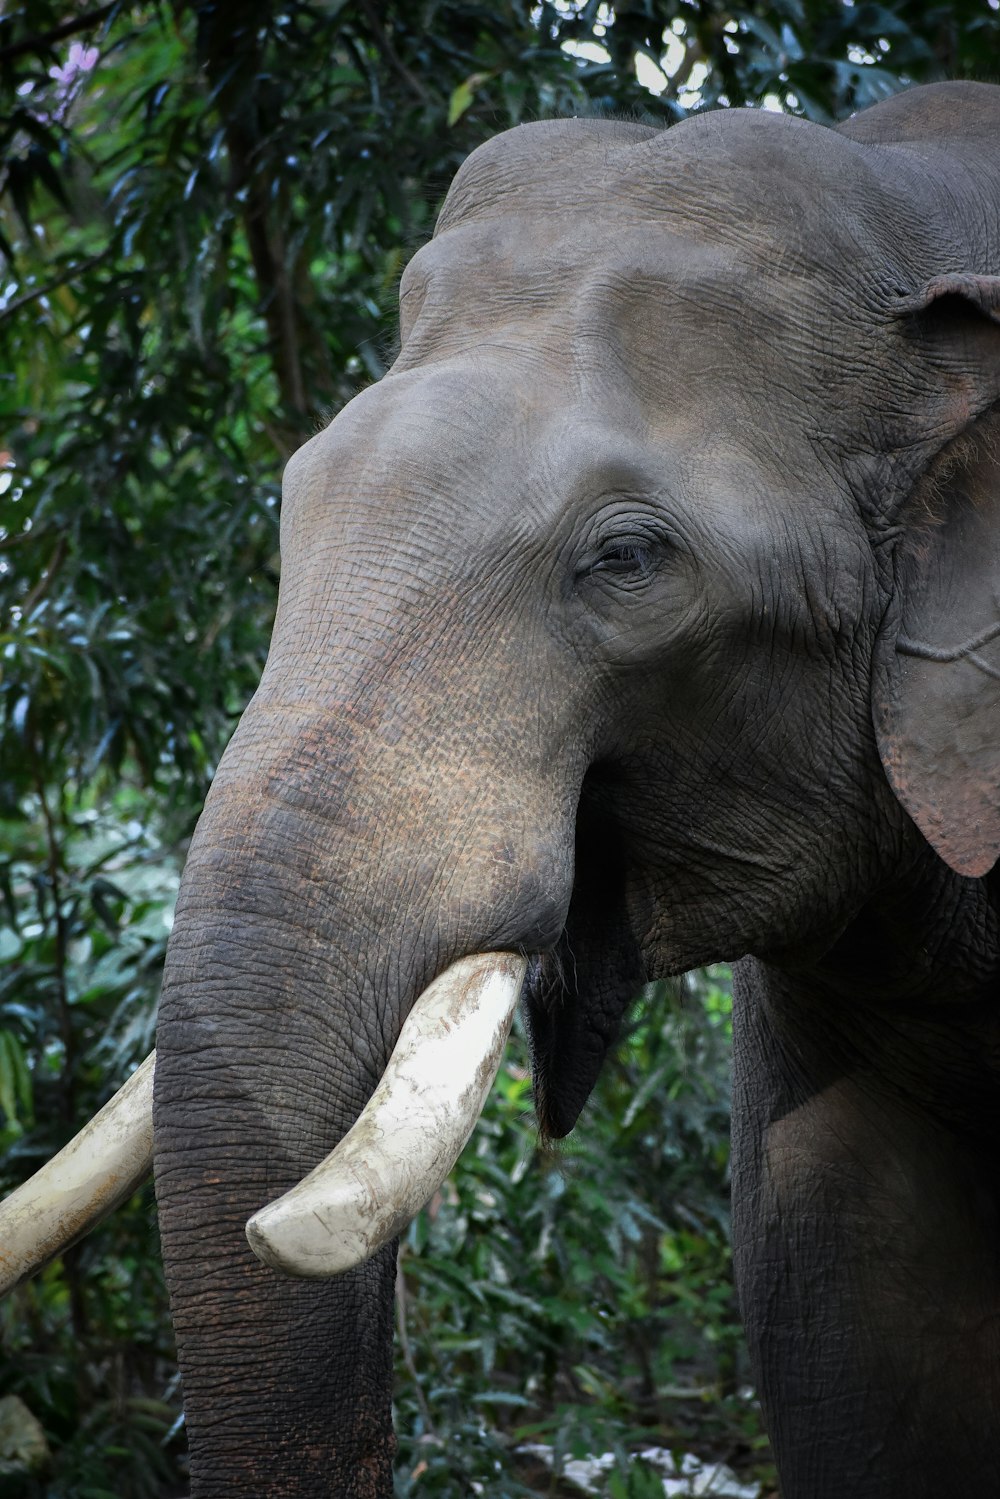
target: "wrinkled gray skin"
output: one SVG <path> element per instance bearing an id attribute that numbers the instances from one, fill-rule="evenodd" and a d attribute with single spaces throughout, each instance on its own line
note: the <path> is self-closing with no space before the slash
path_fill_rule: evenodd
<path id="1" fill-rule="evenodd" d="M 373 1089 L 415 994 L 456 957 L 482 950 L 518 948 L 538 959 L 527 997 L 541 1126 L 555 1136 L 572 1128 L 637 983 L 709 960 L 740 959 L 736 972 L 735 1227 L 739 1293 L 786 1499 L 1000 1494 L 1000 1225 L 997 1212 L 998 922 L 1000 618 L 994 403 L 1000 398 L 1000 89 L 948 84 L 895 98 L 834 131 L 758 111 L 713 112 L 660 133 L 632 124 L 577 120 L 523 126 L 480 148 L 459 172 L 431 241 L 405 271 L 399 360 L 294 457 L 286 470 L 281 601 L 265 676 L 221 765 L 188 859 L 161 1008 L 155 1117 L 157 1189 L 192 1444 L 192 1494 L 366 1498 L 390 1494 L 390 1354 L 394 1253 L 331 1283 L 286 1281 L 253 1260 L 243 1234 L 247 1216 L 298 1180 L 344 1133 Z"/>

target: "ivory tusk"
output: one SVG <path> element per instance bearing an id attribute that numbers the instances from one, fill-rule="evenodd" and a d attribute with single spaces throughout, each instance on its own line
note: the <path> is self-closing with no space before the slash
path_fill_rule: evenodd
<path id="1" fill-rule="evenodd" d="M 261 1209 L 249 1221 L 245 1230 L 251 1247 L 260 1260 L 289 1275 L 313 1278 L 331 1277 L 363 1263 L 404 1228 L 444 1181 L 471 1135 L 499 1067 L 525 973 L 526 959 L 510 952 L 462 958 L 437 978 L 418 998 L 404 1024 L 381 1081 L 355 1124 L 331 1154 L 285 1195 Z"/>
<path id="2" fill-rule="evenodd" d="M 152 1096 L 155 1050 L 112 1098 L 70 1142 L 0 1204 L 0 1297 L 38 1272 L 46 1263 L 83 1236 L 134 1192 L 153 1170 Z"/>

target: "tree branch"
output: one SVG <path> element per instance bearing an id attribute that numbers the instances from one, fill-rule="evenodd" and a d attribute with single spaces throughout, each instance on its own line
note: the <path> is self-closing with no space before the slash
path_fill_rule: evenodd
<path id="1" fill-rule="evenodd" d="M 120 8 L 120 0 L 113 1 L 96 10 L 65 21 L 48 32 L 26 38 L 0 49 L 0 66 L 28 53 L 51 50 L 54 44 L 68 37 L 91 28 L 109 17 Z"/>
<path id="2" fill-rule="evenodd" d="M 70 267 L 60 275 L 42 285 L 36 287 L 16 298 L 5 307 L 0 308 L 0 322 L 12 316 L 34 301 L 46 295 L 107 259 L 108 252 L 104 251 Z"/>
<path id="3" fill-rule="evenodd" d="M 702 62 L 706 60 L 704 51 L 699 41 L 695 39 L 688 45 L 683 58 L 675 71 L 668 79 L 669 96 L 675 100 L 687 83 L 696 63 Z"/>
<path id="4" fill-rule="evenodd" d="M 397 1314 L 397 1332 L 405 1366 L 413 1382 L 414 1391 L 424 1422 L 427 1434 L 438 1441 L 437 1434 L 416 1367 L 408 1337 L 407 1320 L 407 1294 L 404 1274 L 402 1268 L 404 1249 L 401 1245 L 395 1285 L 395 1294 Z"/>
<path id="5" fill-rule="evenodd" d="M 66 535 L 62 533 L 59 537 L 47 567 L 21 604 L 22 616 L 27 619 L 39 601 L 45 596 L 67 556 L 67 542 Z"/>
<path id="6" fill-rule="evenodd" d="M 397 53 L 387 29 L 383 28 L 382 22 L 371 0 L 361 0 L 361 9 L 369 23 L 376 47 L 390 67 L 395 71 L 417 97 L 425 104 L 431 102 L 431 96 L 420 80 L 409 70 Z"/>

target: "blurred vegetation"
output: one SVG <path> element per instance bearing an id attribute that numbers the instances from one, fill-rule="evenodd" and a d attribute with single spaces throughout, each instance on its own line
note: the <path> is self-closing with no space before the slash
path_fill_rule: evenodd
<path id="1" fill-rule="evenodd" d="M 688 110 L 752 102 L 831 120 L 915 80 L 990 73 L 1000 38 L 996 2 L 782 0 L 738 6 L 722 0 L 542 0 L 244 0 L 240 3 L 12 0 L 0 16 L 0 1189 L 7 1190 L 49 1156 L 115 1089 L 151 1045 L 158 980 L 183 850 L 219 754 L 262 666 L 277 580 L 277 481 L 283 457 L 391 357 L 397 277 L 460 160 L 487 135 L 525 118 L 612 110 L 665 124 Z M 761 1449 L 730 1291 L 726 1183 L 726 996 L 718 974 L 647 994 L 574 1139 L 557 1157 L 542 1154 L 534 1134 L 524 1057 L 515 1047 L 479 1134 L 445 1191 L 406 1235 L 399 1282 L 400 1494 L 512 1494 L 535 1480 L 513 1450 L 520 1438 L 541 1436 L 562 1453 L 629 1450 L 638 1440 L 718 1454 L 752 1472 Z M 134 1499 L 182 1492 L 184 1441 L 149 1191 L 0 1308 L 0 1397 L 0 1444 L 0 1487 L 10 1495 Z M 609 1493 L 654 1492 L 622 1469 Z"/>
<path id="2" fill-rule="evenodd" d="M 727 1193 L 729 1008 L 728 973 L 716 971 L 653 987 L 636 1002 L 618 1055 L 608 1066 L 582 1124 L 557 1153 L 541 1148 L 530 1112 L 530 1080 L 525 1049 L 516 1037 L 479 1128 L 450 1181 L 403 1238 L 397 1287 L 400 1375 L 397 1390 L 398 1494 L 454 1495 L 474 1480 L 492 1498 L 548 1490 L 521 1444 L 545 1442 L 559 1459 L 612 1452 L 620 1459 L 621 1496 L 642 1494 L 627 1458 L 637 1444 L 710 1452 L 745 1471 L 767 1471 L 756 1409 L 748 1395 L 749 1374 L 731 1288 Z"/>

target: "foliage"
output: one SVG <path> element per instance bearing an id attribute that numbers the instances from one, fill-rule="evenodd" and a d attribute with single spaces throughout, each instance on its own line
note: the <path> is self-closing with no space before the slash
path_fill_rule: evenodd
<path id="1" fill-rule="evenodd" d="M 728 3 L 724 0 L 247 0 L 236 8 L 201 0 L 13 1 L 0 14 L 0 580 L 0 1104 L 1 1188 L 20 1180 L 102 1103 L 149 1046 L 158 977 L 182 852 L 220 751 L 261 670 L 277 579 L 277 477 L 283 457 L 364 381 L 382 373 L 394 339 L 393 289 L 410 246 L 430 231 L 433 209 L 459 160 L 497 128 L 546 115 L 612 109 L 662 122 L 690 109 L 751 101 L 832 119 L 911 80 L 991 69 L 1000 27 L 994 0 Z M 404 1485 L 447 1492 L 453 1452 L 483 1483 L 518 1431 L 539 1426 L 565 1446 L 598 1426 L 621 1448 L 636 1423 L 682 1434 L 701 1406 L 661 1394 L 683 1376 L 733 1395 L 739 1357 L 725 1272 L 723 1107 L 716 1032 L 658 996 L 558 1169 L 534 1143 L 523 1075 L 511 1069 L 478 1144 L 432 1217 L 410 1231 L 403 1263 L 410 1366 L 400 1385 Z M 24 1493 L 150 1495 L 177 1484 L 183 1435 L 164 1438 L 178 1411 L 149 1193 L 5 1305 L 0 1383 L 43 1419 L 54 1455 L 48 1474 L 24 1481 Z"/>
<path id="2" fill-rule="evenodd" d="M 673 1448 L 707 1447 L 745 1465 L 753 1459 L 758 1436 L 756 1411 L 742 1393 L 747 1376 L 731 1286 L 727 1203 L 729 994 L 725 973 L 651 989 L 637 1002 L 619 1052 L 605 1071 L 581 1128 L 557 1154 L 541 1148 L 530 1116 L 530 1079 L 522 1045 L 514 1045 L 472 1144 L 438 1198 L 411 1226 L 402 1245 L 398 1294 L 400 1338 L 397 1427 L 401 1435 L 398 1493 L 449 1494 L 476 1481 L 486 1495 L 511 1495 L 530 1473 L 531 1459 L 518 1448 L 541 1439 L 561 1458 L 615 1450 L 624 1461 L 636 1439 Z"/>

